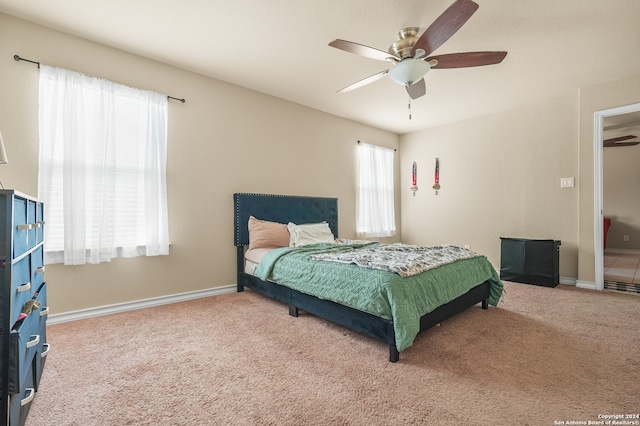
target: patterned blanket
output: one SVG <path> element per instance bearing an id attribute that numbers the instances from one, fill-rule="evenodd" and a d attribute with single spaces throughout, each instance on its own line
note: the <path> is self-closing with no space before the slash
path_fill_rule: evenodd
<path id="1" fill-rule="evenodd" d="M 403 277 L 413 276 L 428 270 L 463 259 L 469 259 L 483 256 L 471 250 L 455 246 L 434 246 L 430 247 L 410 245 L 396 243 L 385 245 L 369 245 L 348 251 L 323 253 L 310 256 L 314 260 L 328 261 L 341 263 L 354 264 L 365 268 L 382 270 L 396 273 Z"/>

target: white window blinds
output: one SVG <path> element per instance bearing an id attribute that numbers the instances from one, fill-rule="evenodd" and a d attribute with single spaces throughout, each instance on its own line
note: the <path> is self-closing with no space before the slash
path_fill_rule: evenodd
<path id="1" fill-rule="evenodd" d="M 359 167 L 359 186 L 358 207 L 356 225 L 356 232 L 362 237 L 389 237 L 395 235 L 396 231 L 395 221 L 394 184 L 394 174 L 393 170 L 394 160 L 394 150 L 387 148 L 363 143 L 359 143 L 358 149 Z"/>
<path id="2" fill-rule="evenodd" d="M 147 256 L 168 254 L 169 247 L 166 184 L 167 98 L 162 94 L 132 88 L 64 69 L 42 65 L 40 71 L 39 104 L 39 128 L 40 140 L 38 185 L 40 198 L 45 202 L 45 262 L 73 265 L 108 261 L 115 257 Z"/>

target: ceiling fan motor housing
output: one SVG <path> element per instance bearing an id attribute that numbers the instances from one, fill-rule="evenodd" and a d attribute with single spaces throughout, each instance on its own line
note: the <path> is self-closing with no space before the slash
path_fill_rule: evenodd
<path id="1" fill-rule="evenodd" d="M 423 60 L 411 57 L 411 52 L 418 39 L 417 35 L 419 31 L 419 27 L 407 27 L 398 32 L 399 39 L 391 45 L 388 51 L 401 59 L 401 60 L 389 70 L 388 76 L 395 82 L 404 86 L 409 86 L 417 82 L 424 77 L 430 69 L 430 64 Z"/>
<path id="2" fill-rule="evenodd" d="M 408 27 L 399 31 L 398 34 L 399 39 L 395 42 L 389 47 L 388 52 L 402 59 L 410 57 L 411 51 L 418 39 L 417 35 L 419 30 L 419 27 Z"/>

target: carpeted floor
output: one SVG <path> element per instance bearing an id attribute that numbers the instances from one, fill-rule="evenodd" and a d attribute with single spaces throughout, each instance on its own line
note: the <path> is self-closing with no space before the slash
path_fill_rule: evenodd
<path id="1" fill-rule="evenodd" d="M 415 424 L 440 425 L 554 425 L 560 422 L 599 420 L 599 415 L 640 413 L 640 298 L 629 295 L 579 289 L 566 285 L 550 288 L 505 282 L 506 296 L 499 306 L 485 311 L 476 306 L 420 335 L 412 347 L 401 353 L 400 363 L 389 363 L 387 346 L 306 314 L 293 319 L 285 306 L 249 291 L 49 326 L 48 339 L 52 345 L 39 390 L 30 410 L 27 425 L 294 425 L 368 425 Z"/>

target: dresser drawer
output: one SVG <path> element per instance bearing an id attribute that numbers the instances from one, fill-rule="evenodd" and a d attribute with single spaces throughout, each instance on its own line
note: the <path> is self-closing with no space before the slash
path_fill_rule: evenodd
<path id="1" fill-rule="evenodd" d="M 46 322 L 48 317 L 49 309 L 47 303 L 47 294 L 46 296 L 47 286 L 44 282 L 37 291 L 37 300 L 41 302 L 40 308 L 35 312 L 33 314 L 38 316 L 38 332 L 41 337 L 40 342 L 37 346 L 34 362 L 35 376 L 35 389 L 38 390 L 39 383 L 42 375 L 46 358 L 51 348 L 50 344 L 47 343 L 46 330 Z"/>
<path id="2" fill-rule="evenodd" d="M 43 285 L 35 299 L 41 303 L 40 308 L 31 313 L 11 330 L 9 348 L 9 376 L 8 387 L 9 393 L 16 393 L 20 392 L 29 372 L 33 376 L 34 372 L 33 368 L 35 363 L 36 373 L 39 368 L 39 357 L 43 350 L 46 339 L 46 312 L 48 312 L 46 305 L 46 285 Z M 44 316 L 39 315 L 43 312 L 45 312 Z"/>
<path id="3" fill-rule="evenodd" d="M 43 246 L 41 245 L 25 256 L 13 265 L 12 282 L 12 295 L 13 293 L 12 307 L 11 324 L 16 322 L 21 312 L 25 303 L 32 298 L 35 292 L 44 281 L 44 274 L 45 268 L 43 264 Z"/>
<path id="4" fill-rule="evenodd" d="M 36 245 L 44 241 L 44 207 L 43 203 L 37 203 L 36 206 Z"/>
<path id="5" fill-rule="evenodd" d="M 34 291 L 40 287 L 44 281 L 44 274 L 45 268 L 43 262 L 43 246 L 41 245 L 34 250 L 31 254 L 31 272 L 32 288 Z"/>
<path id="6" fill-rule="evenodd" d="M 35 387 L 36 391 L 38 390 L 40 381 L 44 370 L 44 366 L 48 355 L 51 349 L 51 345 L 48 343 L 44 343 L 42 350 L 43 351 L 37 352 L 34 360 L 35 374 Z"/>
<path id="7" fill-rule="evenodd" d="M 17 258 L 44 240 L 44 227 L 43 204 L 32 200 L 28 200 L 18 197 L 14 197 L 14 219 L 13 252 L 13 258 Z"/>
<path id="8" fill-rule="evenodd" d="M 18 197 L 14 197 L 13 202 L 13 227 L 14 225 L 13 234 L 13 258 L 19 257 L 21 255 L 26 252 L 29 246 L 28 237 L 27 199 Z"/>
<path id="9" fill-rule="evenodd" d="M 46 341 L 46 322 L 48 318 L 49 310 L 47 303 L 47 284 L 43 282 L 34 294 L 34 298 L 41 304 L 38 310 L 33 312 L 33 315 L 37 315 L 39 333 L 43 338 L 39 346 L 38 347 L 38 351 L 42 351 L 42 347 Z"/>
<path id="10" fill-rule="evenodd" d="M 9 426 L 22 426 L 25 424 L 28 412 L 31 406 L 32 401 L 35 396 L 34 378 L 32 365 L 30 365 L 23 386 L 18 393 L 13 394 L 9 396 L 10 414 Z"/>
<path id="11" fill-rule="evenodd" d="M 32 268 L 32 255 L 27 255 L 14 264 L 13 267 L 11 281 L 12 309 L 10 321 L 10 324 L 14 324 L 17 321 L 25 303 L 32 298 L 35 288 L 31 280 Z"/>
<path id="12" fill-rule="evenodd" d="M 37 238 L 37 231 L 38 225 L 36 221 L 36 208 L 37 202 L 31 200 L 27 200 L 27 248 L 29 249 L 33 248 L 36 244 Z"/>

